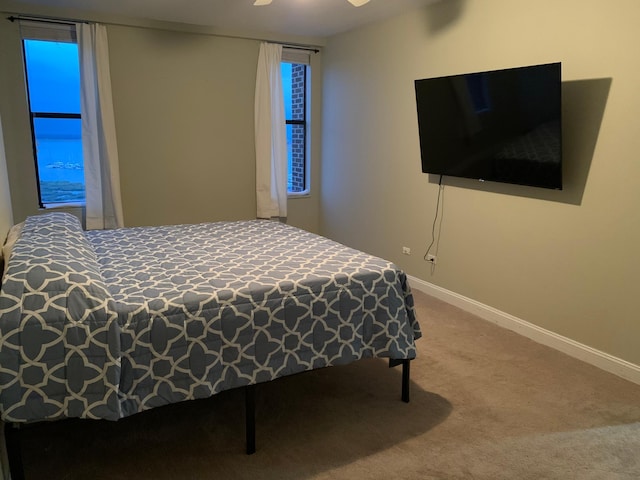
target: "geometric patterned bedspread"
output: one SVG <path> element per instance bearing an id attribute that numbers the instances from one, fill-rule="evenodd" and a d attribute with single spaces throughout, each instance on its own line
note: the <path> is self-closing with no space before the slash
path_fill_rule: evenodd
<path id="1" fill-rule="evenodd" d="M 116 419 L 169 403 L 207 397 L 227 389 L 263 382 L 303 371 L 348 363 L 371 356 L 410 360 L 416 356 L 415 340 L 421 336 L 406 275 L 391 263 L 282 223 L 264 220 L 121 229 L 83 232 L 75 217 L 58 213 L 28 218 L 11 257 L 0 295 L 0 409 L 3 420 L 20 422 L 69 417 Z"/>

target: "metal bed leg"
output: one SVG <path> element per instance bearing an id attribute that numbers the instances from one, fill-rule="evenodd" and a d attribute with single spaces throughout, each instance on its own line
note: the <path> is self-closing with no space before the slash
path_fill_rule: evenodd
<path id="1" fill-rule="evenodd" d="M 20 445 L 20 429 L 17 424 L 9 423 L 5 423 L 4 430 L 7 453 L 8 457 L 11 480 L 24 480 L 25 478 Z"/>
<path id="2" fill-rule="evenodd" d="M 246 429 L 246 451 L 247 455 L 255 454 L 256 450 L 255 425 L 255 385 L 249 385 L 245 387 L 245 407 Z"/>
<path id="3" fill-rule="evenodd" d="M 410 398 L 410 360 L 406 359 L 402 361 L 402 401 L 409 404 Z"/>
<path id="4" fill-rule="evenodd" d="M 389 368 L 392 368 L 402 364 L 402 389 L 401 398 L 404 403 L 409 403 L 410 399 L 410 364 L 411 360 L 407 359 L 389 359 Z"/>

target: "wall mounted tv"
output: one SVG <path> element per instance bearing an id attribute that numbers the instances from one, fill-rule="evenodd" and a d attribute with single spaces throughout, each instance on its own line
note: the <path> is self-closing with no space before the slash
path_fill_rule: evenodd
<path id="1" fill-rule="evenodd" d="M 561 63 L 545 64 L 416 80 L 415 85 L 422 166 L 422 171 L 426 173 L 555 189 L 562 189 L 561 80 Z"/>

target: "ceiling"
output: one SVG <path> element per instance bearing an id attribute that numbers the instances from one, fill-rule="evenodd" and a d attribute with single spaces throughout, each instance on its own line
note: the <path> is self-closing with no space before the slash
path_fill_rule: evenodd
<path id="1" fill-rule="evenodd" d="M 28 5 L 31 9 L 36 6 L 76 9 L 112 15 L 200 25 L 228 30 L 255 32 L 312 37 L 327 37 L 431 3 L 437 0 L 373 0 L 360 7 L 354 7 L 345 0 L 274 0 L 270 6 L 253 6 L 253 0 L 13 0 L 13 5 Z"/>

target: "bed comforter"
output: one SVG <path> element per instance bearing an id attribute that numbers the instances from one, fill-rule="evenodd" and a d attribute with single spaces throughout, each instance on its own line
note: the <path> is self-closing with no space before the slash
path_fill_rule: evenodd
<path id="1" fill-rule="evenodd" d="M 207 397 L 227 389 L 259 383 L 311 369 L 343 364 L 370 357 L 410 359 L 416 356 L 415 340 L 421 336 L 406 275 L 391 263 L 299 229 L 271 221 L 218 222 L 206 224 L 135 228 L 84 232 L 76 218 L 66 214 L 56 213 L 28 218 L 11 256 L 0 294 L 0 411 L 4 421 L 26 422 L 73 417 L 114 420 L 168 403 Z"/>

